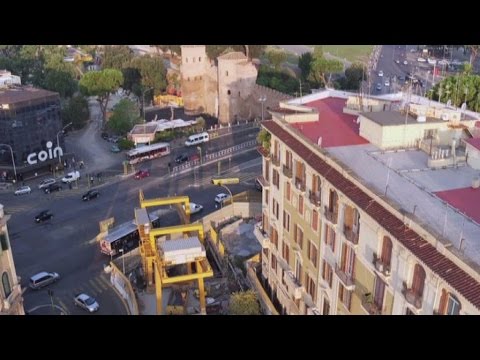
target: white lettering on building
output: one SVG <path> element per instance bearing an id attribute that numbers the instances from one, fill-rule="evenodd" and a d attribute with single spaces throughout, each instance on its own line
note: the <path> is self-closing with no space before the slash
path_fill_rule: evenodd
<path id="1" fill-rule="evenodd" d="M 38 162 L 36 158 L 38 158 L 39 161 L 43 162 L 47 160 L 48 159 L 53 159 L 63 155 L 63 151 L 61 147 L 57 146 L 52 150 L 53 143 L 49 140 L 46 144 L 46 145 L 48 152 L 44 150 L 40 151 L 37 155 L 37 153 L 32 153 L 27 156 L 27 161 L 30 165 L 34 165 Z"/>

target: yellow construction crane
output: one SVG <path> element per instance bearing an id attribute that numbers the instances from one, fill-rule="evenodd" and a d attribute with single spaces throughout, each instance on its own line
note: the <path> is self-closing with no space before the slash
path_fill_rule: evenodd
<path id="1" fill-rule="evenodd" d="M 158 236 L 176 234 L 180 233 L 190 236 L 192 232 L 198 233 L 199 246 L 205 248 L 205 241 L 203 224 L 189 224 L 190 216 L 190 204 L 188 196 L 179 196 L 168 198 L 158 198 L 146 200 L 141 189 L 139 195 L 140 204 L 141 208 L 135 209 L 135 217 L 140 239 L 140 251 L 143 262 L 144 272 L 147 282 L 147 290 L 152 291 L 154 285 L 156 296 L 157 314 L 162 314 L 163 310 L 162 303 L 162 292 L 163 286 L 178 283 L 190 282 L 196 280 L 198 284 L 200 307 L 201 314 L 206 314 L 206 307 L 204 283 L 204 279 L 213 276 L 213 271 L 206 257 L 206 254 L 201 253 L 178 264 L 171 260 L 166 260 L 167 249 L 166 242 L 173 244 L 174 240 L 168 240 L 157 247 L 157 241 Z M 184 224 L 180 225 L 162 228 L 153 228 L 146 209 L 147 207 L 177 204 L 177 210 Z M 169 276 L 167 272 L 167 267 L 186 263 L 187 270 L 187 274 L 174 276 Z M 195 243 L 195 239 L 190 238 L 191 242 Z"/>

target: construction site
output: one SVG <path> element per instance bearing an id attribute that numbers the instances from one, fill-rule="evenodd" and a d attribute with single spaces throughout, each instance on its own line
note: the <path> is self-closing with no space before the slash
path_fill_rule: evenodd
<path id="1" fill-rule="evenodd" d="M 248 290 L 250 286 L 246 276 L 246 261 L 258 260 L 261 249 L 253 233 L 254 227 L 261 212 L 261 194 L 253 192 L 246 192 L 233 196 L 233 201 L 216 211 L 205 216 L 194 223 L 190 223 L 190 201 L 188 196 L 146 199 L 141 189 L 139 195 L 139 206 L 132 209 L 139 239 L 139 246 L 128 253 L 121 252 L 104 270 L 110 274 L 112 284 L 127 304 L 131 315 L 189 315 L 228 314 L 228 310 L 230 295 L 235 292 Z M 100 223 L 101 231 L 97 239 L 105 238 L 113 226 L 113 218 Z M 170 226 L 162 226 L 162 219 L 169 212 L 171 216 L 177 213 L 178 225 Z"/>

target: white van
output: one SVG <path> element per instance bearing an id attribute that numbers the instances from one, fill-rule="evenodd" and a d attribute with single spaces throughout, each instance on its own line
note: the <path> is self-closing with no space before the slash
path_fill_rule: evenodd
<path id="1" fill-rule="evenodd" d="M 185 146 L 191 146 L 203 143 L 209 141 L 209 135 L 206 131 L 202 133 L 189 136 L 187 140 L 185 142 Z"/>
<path id="2" fill-rule="evenodd" d="M 38 289 L 42 287 L 46 286 L 57 281 L 60 277 L 58 273 L 54 272 L 40 272 L 30 278 L 30 287 L 33 289 Z"/>

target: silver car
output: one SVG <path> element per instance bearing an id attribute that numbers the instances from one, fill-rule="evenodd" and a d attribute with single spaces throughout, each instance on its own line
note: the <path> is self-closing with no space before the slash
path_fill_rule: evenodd
<path id="1" fill-rule="evenodd" d="M 82 293 L 75 296 L 74 301 L 75 306 L 78 306 L 91 313 L 99 310 L 99 305 L 97 301 L 92 297 L 86 294 Z"/>
<path id="2" fill-rule="evenodd" d="M 56 181 L 56 180 L 52 178 L 48 178 L 48 179 L 43 180 L 38 186 L 39 189 L 43 189 L 48 187 L 50 185 L 55 183 Z"/>
<path id="3" fill-rule="evenodd" d="M 21 186 L 21 187 L 17 189 L 14 193 L 16 195 L 30 194 L 31 192 L 31 188 L 28 186 Z"/>

